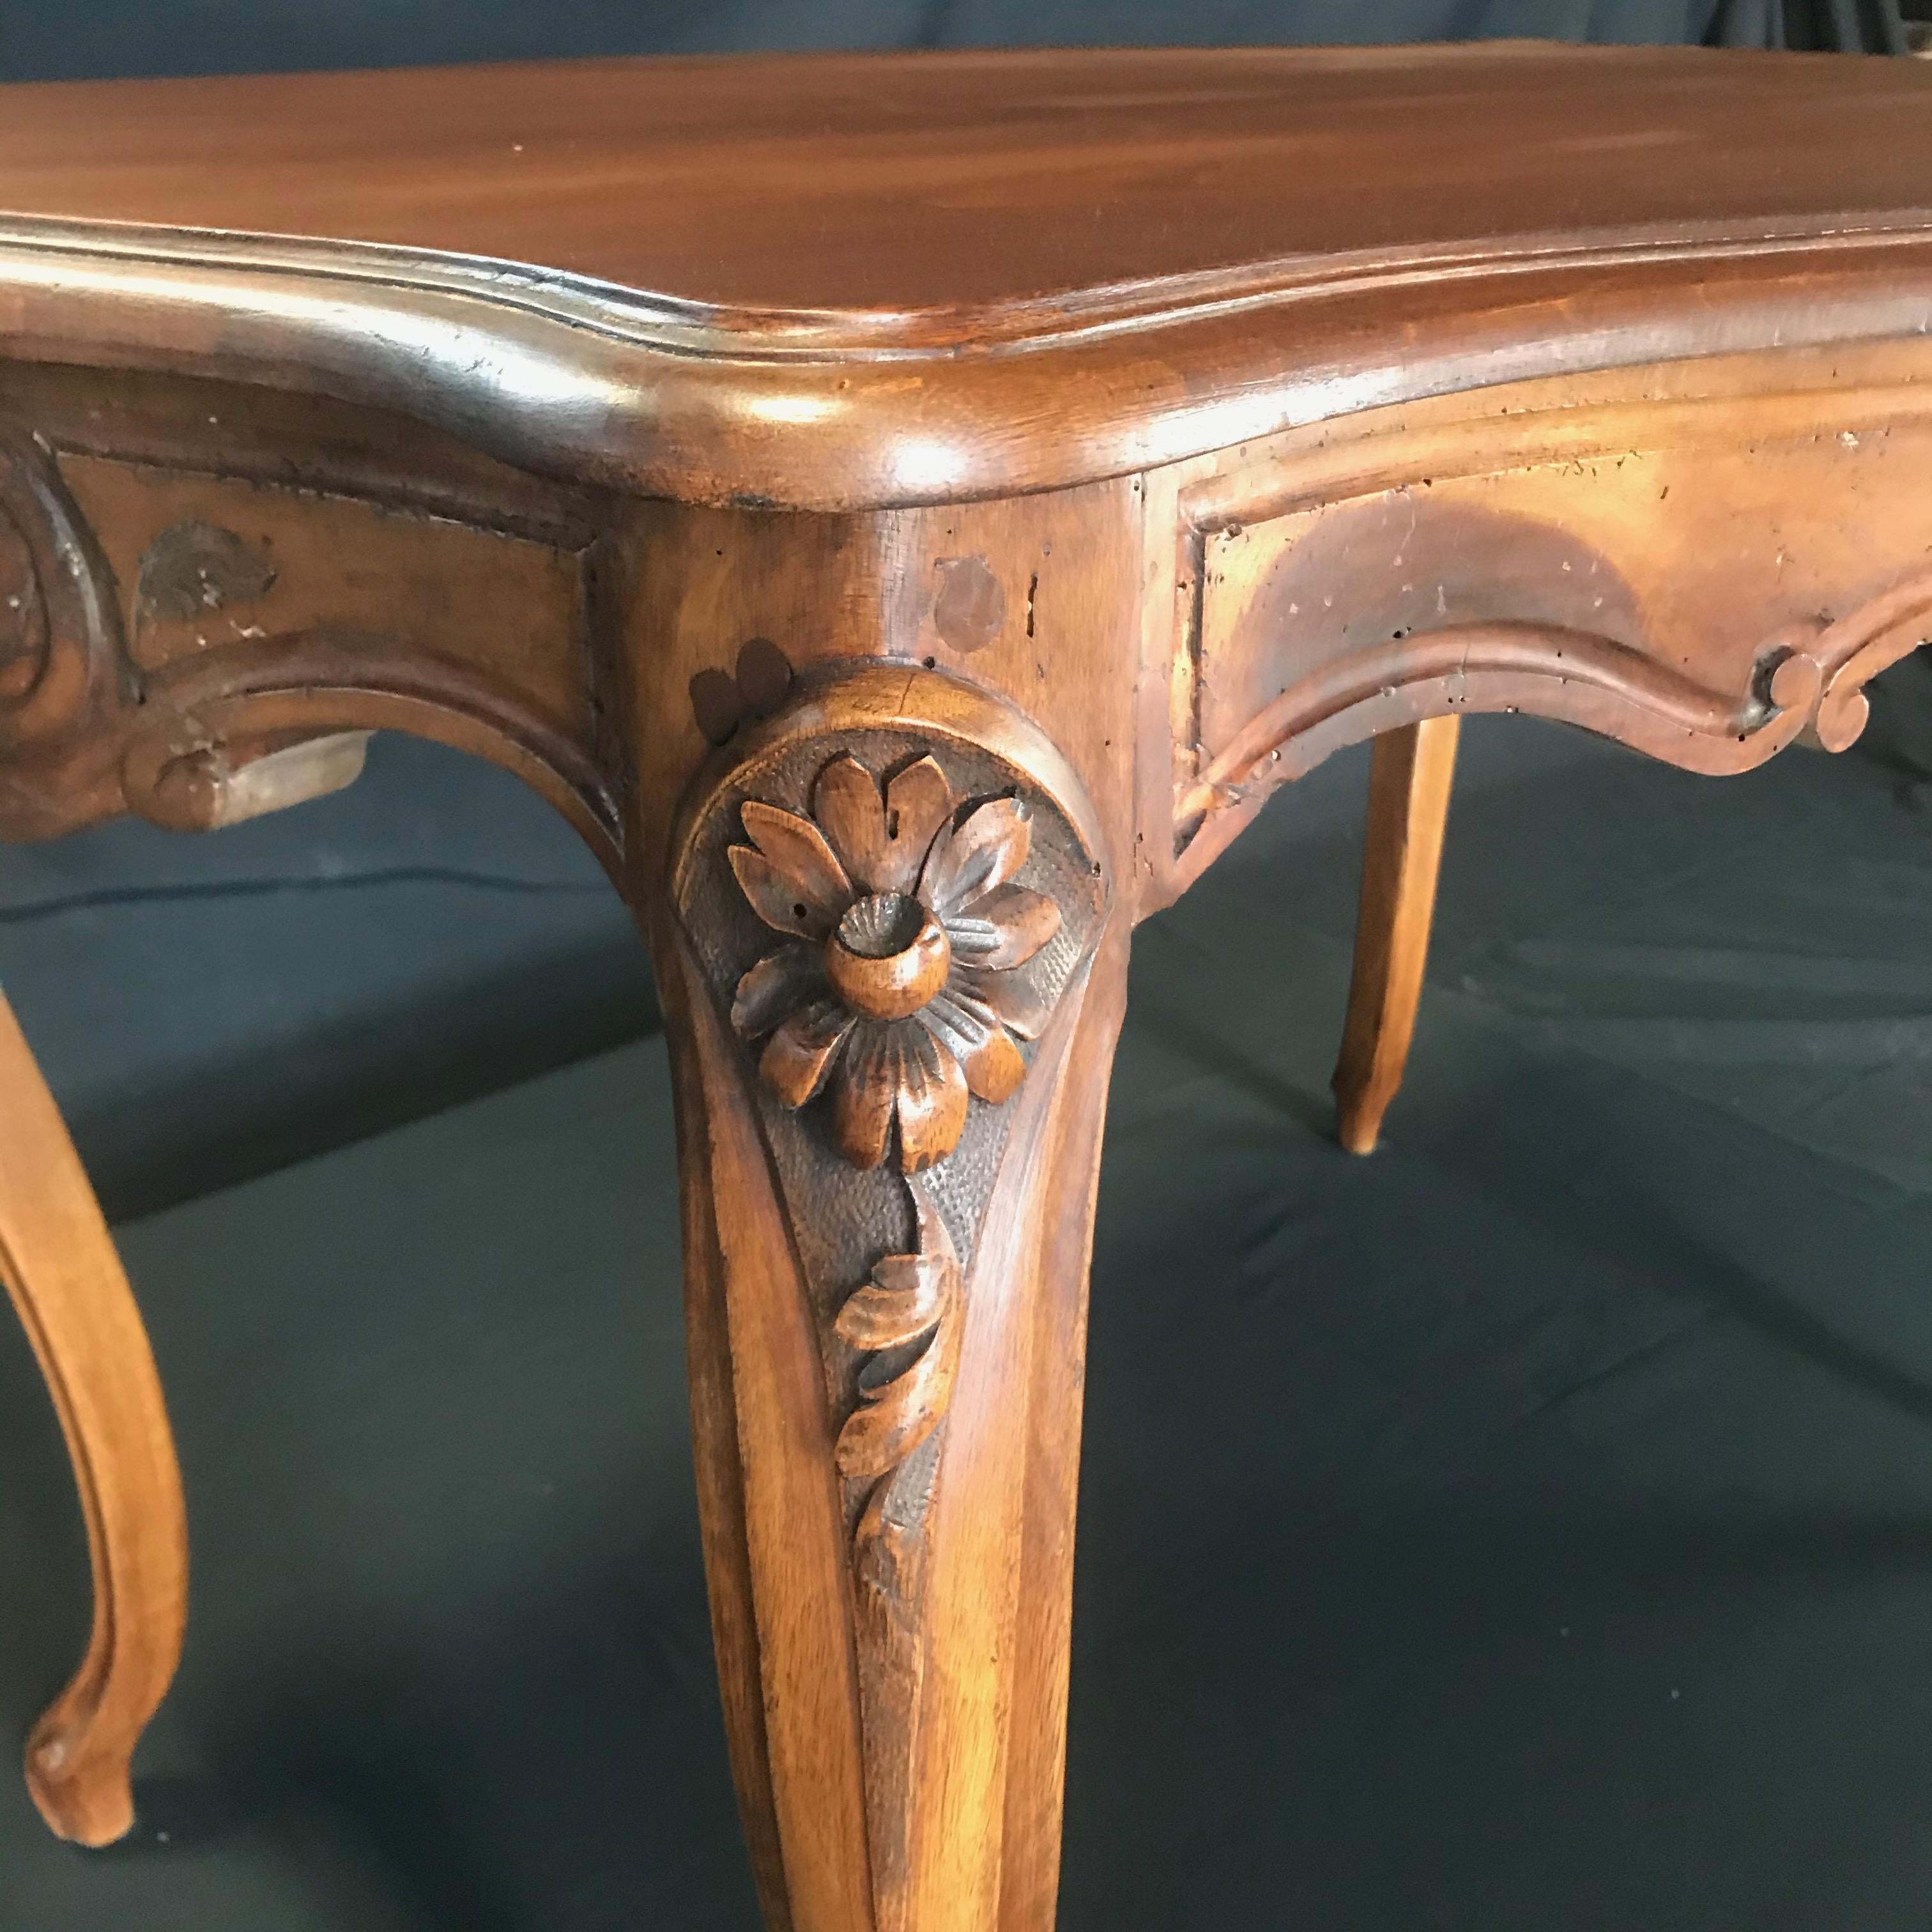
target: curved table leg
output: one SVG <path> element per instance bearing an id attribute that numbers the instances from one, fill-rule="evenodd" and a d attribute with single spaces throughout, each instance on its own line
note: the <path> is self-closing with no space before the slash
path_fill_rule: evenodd
<path id="1" fill-rule="evenodd" d="M 1106 1091 L 1125 998 L 1127 922 L 1110 914 L 1102 848 L 1038 746 L 982 695 L 932 679 L 938 721 L 896 707 L 920 681 L 896 668 L 856 675 L 774 724 L 693 812 L 652 938 L 676 1078 L 694 1431 L 714 1626 L 734 1770 L 768 1923 L 775 1932 L 1052 1932 L 1058 1886 L 1073 1534 L 1088 1258 Z"/>
<path id="2" fill-rule="evenodd" d="M 1427 952 L 1460 718 L 1451 714 L 1386 733 L 1373 742 L 1363 877 L 1352 984 L 1342 1047 L 1332 1082 L 1338 1102 L 1338 1132 L 1344 1148 L 1359 1155 L 1374 1151 L 1384 1112 L 1400 1088 L 1412 1038 Z"/>
<path id="3" fill-rule="evenodd" d="M 968 1270 L 941 1458 L 902 1495 L 892 1472 L 855 1486 L 826 1373 L 793 1231 L 722 1025 L 688 981 L 665 1010 L 676 1067 L 694 1435 L 715 1635 L 734 1774 L 767 1924 L 776 1932 L 1052 1932 L 1058 1887 L 1087 1279 L 1101 1120 L 1124 993 L 1124 959 L 1099 962 L 1078 1028 L 1047 1047 L 1059 1063 L 1030 1120 L 1016 1124 L 1022 1170 Z"/>
<path id="4" fill-rule="evenodd" d="M 40 1363 L 73 1459 L 88 1538 L 96 1600 L 90 1644 L 74 1678 L 34 1728 L 26 1751 L 28 1787 L 47 1824 L 62 1838 L 97 1846 L 122 1837 L 134 1822 L 130 1766 L 135 1745 L 174 1676 L 184 1629 L 187 1564 L 184 1510 L 172 1442 L 148 1338 L 107 1229 L 62 1120 L 10 1008 L 0 997 L 0 1270 Z"/>

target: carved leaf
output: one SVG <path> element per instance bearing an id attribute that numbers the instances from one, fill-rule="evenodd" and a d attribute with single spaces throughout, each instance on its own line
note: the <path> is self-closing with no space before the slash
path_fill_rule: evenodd
<path id="1" fill-rule="evenodd" d="M 958 1061 L 970 1093 L 989 1104 L 1002 1104 L 1016 1092 L 1025 1076 L 1026 1064 L 1015 1042 L 988 1006 L 963 992 L 958 997 L 944 993 L 934 1000 L 920 1017 L 938 1034 Z"/>
<path id="2" fill-rule="evenodd" d="M 760 1059 L 760 1075 L 782 1103 L 794 1108 L 802 1106 L 821 1090 L 839 1051 L 853 1029 L 853 1018 L 840 1003 L 827 998 L 795 1010 L 776 1028 Z"/>
<path id="3" fill-rule="evenodd" d="M 822 955 L 815 949 L 800 943 L 783 946 L 758 962 L 742 976 L 736 988 L 730 1016 L 734 1027 L 746 1039 L 754 1039 L 770 1030 L 796 1007 L 825 996 Z"/>
<path id="4" fill-rule="evenodd" d="M 1012 1032 L 1024 1040 L 1037 1039 L 1050 1016 L 1048 1004 L 1035 990 L 1018 976 L 1010 974 L 981 972 L 967 967 L 955 967 L 950 991 L 956 999 L 963 992 L 983 1002 Z"/>
<path id="5" fill-rule="evenodd" d="M 836 1456 L 842 1474 L 854 1480 L 881 1476 L 901 1462 L 929 1436 L 942 1420 L 956 1375 L 958 1324 L 943 1324 L 911 1368 L 875 1389 L 862 1390 L 861 1406 L 848 1419 L 839 1436 Z"/>
<path id="6" fill-rule="evenodd" d="M 871 1352 L 902 1347 L 930 1337 L 914 1361 L 886 1379 L 870 1383 L 862 1376 L 857 1407 L 841 1430 L 836 1450 L 837 1466 L 848 1479 L 862 1480 L 886 1474 L 926 1440 L 944 1415 L 957 1372 L 959 1327 L 956 1317 L 962 1276 L 956 1252 L 936 1207 L 921 1184 L 907 1181 L 918 1223 L 918 1252 L 886 1258 L 874 1267 L 872 1282 L 850 1297 L 835 1324 L 842 1337 Z"/>
<path id="7" fill-rule="evenodd" d="M 747 800 L 741 809 L 742 820 L 757 850 L 734 847 L 729 855 L 742 886 L 759 915 L 776 929 L 821 938 L 855 898 L 849 878 L 819 829 L 809 819 L 756 800 Z"/>
<path id="8" fill-rule="evenodd" d="M 850 1346 L 874 1352 L 914 1341 L 934 1325 L 946 1307 L 955 1287 L 952 1265 L 933 1255 L 888 1256 L 874 1267 L 872 1282 L 854 1292 L 836 1319 L 835 1330 Z"/>

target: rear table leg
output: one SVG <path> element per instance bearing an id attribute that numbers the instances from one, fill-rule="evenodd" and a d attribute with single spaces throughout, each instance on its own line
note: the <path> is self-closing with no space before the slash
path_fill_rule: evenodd
<path id="1" fill-rule="evenodd" d="M 1374 1150 L 1385 1111 L 1400 1088 L 1412 1041 L 1426 958 L 1460 720 L 1452 714 L 1387 733 L 1373 744 L 1363 877 L 1351 991 L 1342 1046 L 1332 1083 L 1338 1101 L 1338 1134 L 1345 1148 L 1361 1155 Z"/>
<path id="2" fill-rule="evenodd" d="M 184 1510 L 173 1446 L 148 1338 L 106 1227 L 58 1112 L 9 1007 L 0 998 L 0 1270 L 45 1375 L 73 1460 L 88 1538 L 96 1599 L 90 1644 L 74 1678 L 34 1727 L 26 1749 L 29 1790 L 50 1826 L 60 1836 L 91 1846 L 122 1837 L 134 1822 L 130 1762 L 140 1736 L 167 1689 L 178 1663 L 185 1620 L 187 1561 Z"/>

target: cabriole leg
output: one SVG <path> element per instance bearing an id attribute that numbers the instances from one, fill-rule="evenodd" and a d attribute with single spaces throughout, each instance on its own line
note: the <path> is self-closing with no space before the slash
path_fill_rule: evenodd
<path id="1" fill-rule="evenodd" d="M 773 724 L 688 811 L 653 936 L 677 1072 L 694 1417 L 716 1637 L 736 1772 L 769 1922 L 786 1932 L 1051 1932 L 1057 1886 L 1073 1509 L 1088 1254 L 1105 1092 L 1124 996 L 1126 941 L 1100 844 L 1066 771 L 1023 723 L 945 680 L 858 672 L 835 694 Z"/>
<path id="2" fill-rule="evenodd" d="M 1390 731 L 1374 740 L 1353 973 L 1342 1042 L 1332 1084 L 1338 1101 L 1338 1132 L 1344 1148 L 1359 1155 L 1374 1151 L 1387 1108 L 1400 1088 L 1412 1040 L 1428 949 L 1460 720 L 1452 714 Z"/>
<path id="3" fill-rule="evenodd" d="M 92 1846 L 121 1838 L 133 1823 L 130 1764 L 139 1737 L 169 1686 L 178 1663 L 185 1620 L 187 1565 L 184 1510 L 172 1442 L 148 1338 L 106 1227 L 59 1114 L 10 1009 L 0 998 L 0 1270 L 44 1372 L 72 1457 L 88 1538 L 95 1596 L 92 1640 L 76 1676 L 32 1732 L 26 1771 L 32 1796 L 50 1827 L 62 1837 Z"/>

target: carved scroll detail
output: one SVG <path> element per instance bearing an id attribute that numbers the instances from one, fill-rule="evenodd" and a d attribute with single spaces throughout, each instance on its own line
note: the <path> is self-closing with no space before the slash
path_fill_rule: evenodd
<path id="1" fill-rule="evenodd" d="M 0 501 L 0 701 L 18 701 L 32 691 L 46 668 L 49 646 L 47 619 L 32 550 L 25 532 Z"/>
<path id="2" fill-rule="evenodd" d="M 1768 640 L 1757 654 L 1750 687 L 1736 698 L 1710 690 L 1617 640 L 1586 632 L 1520 623 L 1451 626 L 1350 654 L 1298 682 L 1256 713 L 1197 776 L 1176 788 L 1176 849 L 1183 852 L 1212 814 L 1253 803 L 1277 784 L 1300 777 L 1340 747 L 1419 718 L 1460 711 L 1523 710 L 1611 734 L 1662 760 L 1706 773 L 1751 770 L 1801 737 L 1835 753 L 1855 742 L 1870 717 L 1864 686 L 1932 638 L 1932 573 L 1913 575 L 1835 620 L 1821 618 Z"/>
<path id="3" fill-rule="evenodd" d="M 1011 1122 L 1022 1116 L 1032 1057 L 1090 956 L 1106 911 L 1106 882 L 1077 782 L 1030 725 L 990 696 L 936 674 L 860 670 L 812 690 L 725 748 L 686 811 L 673 859 L 673 900 L 710 994 L 748 1049 L 740 1075 L 779 1186 L 831 1396 L 828 1448 L 844 1503 L 874 1879 L 889 1888 L 911 1857 L 908 1764 L 922 1720 L 926 1598 L 932 1525 L 944 1503 L 947 1436 L 973 1324 L 1001 1319 L 1002 1283 L 974 1281 L 990 1204 L 1011 1190 L 1002 1180 Z"/>
<path id="4" fill-rule="evenodd" d="M 1925 643 L 1932 625 L 1932 573 L 1915 575 L 1820 630 L 1808 648 L 1825 668 L 1825 680 L 1810 729 L 1818 743 L 1828 751 L 1842 752 L 1857 740 L 1869 719 L 1869 705 L 1863 689 L 1870 680 Z"/>
<path id="5" fill-rule="evenodd" d="M 574 694 L 508 675 L 488 647 L 468 656 L 470 634 L 440 617 L 388 626 L 380 600 L 392 587 L 406 610 L 410 591 L 512 538 L 492 528 L 400 513 L 346 494 L 326 499 L 338 521 L 352 513 L 382 532 L 388 547 L 374 565 L 339 573 L 304 520 L 312 506 L 295 494 L 259 508 L 306 568 L 278 565 L 266 536 L 247 537 L 193 514 L 167 526 L 134 566 L 127 536 L 148 510 L 201 501 L 208 479 L 146 466 L 138 473 L 116 458 L 57 453 L 38 439 L 0 428 L 0 839 L 53 836 L 130 811 L 172 831 L 214 830 L 340 788 L 358 775 L 370 732 L 392 728 L 481 752 L 516 772 L 560 809 L 614 870 L 621 842 L 615 791 L 590 728 L 571 717 Z M 551 629 L 587 622 L 569 578 L 584 536 L 574 526 L 520 538 L 508 582 L 550 596 Z M 337 621 L 330 613 L 338 597 L 345 609 L 374 607 L 375 622 Z M 121 555 L 135 596 L 127 613 L 109 553 Z M 195 629 L 196 620 L 238 610 L 252 620 Z M 152 626 L 165 620 L 184 634 L 158 648 Z M 91 529 L 84 502 L 110 527 Z"/>
<path id="6" fill-rule="evenodd" d="M 95 776 L 86 759 L 86 742 L 100 725 L 133 703 L 136 686 L 122 638 L 112 577 L 46 448 L 30 440 L 0 439 L 0 830 L 34 804 L 8 777 L 7 766 L 30 756 L 61 762 L 70 784 Z"/>

